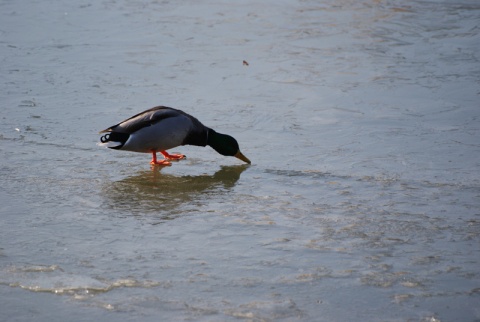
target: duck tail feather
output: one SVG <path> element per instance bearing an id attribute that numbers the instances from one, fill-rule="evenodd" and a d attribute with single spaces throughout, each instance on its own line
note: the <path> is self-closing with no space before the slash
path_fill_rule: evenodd
<path id="1" fill-rule="evenodd" d="M 96 145 L 115 149 L 119 149 L 125 144 L 128 139 L 130 135 L 125 133 L 111 132 L 109 132 L 101 137 L 100 140 L 101 142 Z"/>
<path id="2" fill-rule="evenodd" d="M 123 145 L 123 143 L 121 142 L 110 141 L 106 142 L 98 142 L 97 145 L 98 146 L 114 149 L 118 149 L 122 147 Z"/>

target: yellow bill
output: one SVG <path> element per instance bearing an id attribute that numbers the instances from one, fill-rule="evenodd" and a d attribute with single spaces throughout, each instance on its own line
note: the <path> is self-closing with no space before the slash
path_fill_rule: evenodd
<path id="1" fill-rule="evenodd" d="M 240 152 L 240 149 L 234 156 L 239 159 L 249 164 L 251 164 L 251 161 L 245 156 Z"/>

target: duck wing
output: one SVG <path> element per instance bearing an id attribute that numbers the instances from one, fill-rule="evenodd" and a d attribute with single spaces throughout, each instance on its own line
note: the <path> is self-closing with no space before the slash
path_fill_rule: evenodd
<path id="1" fill-rule="evenodd" d="M 112 132 L 116 132 L 128 134 L 132 134 L 141 129 L 152 125 L 157 123 L 165 119 L 178 116 L 182 114 L 189 115 L 179 110 L 174 109 L 169 107 L 161 106 L 157 106 L 137 114 L 117 124 L 99 132 L 100 133 Z"/>

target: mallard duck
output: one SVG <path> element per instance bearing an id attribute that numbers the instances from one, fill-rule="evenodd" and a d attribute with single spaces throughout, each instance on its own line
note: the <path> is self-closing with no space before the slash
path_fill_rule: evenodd
<path id="1" fill-rule="evenodd" d="M 187 157 L 182 154 L 170 154 L 166 151 L 181 145 L 210 146 L 221 155 L 228 156 L 233 156 L 249 164 L 252 162 L 240 152 L 238 143 L 233 137 L 224 134 L 218 133 L 212 129 L 205 126 L 198 120 L 194 117 L 180 110 L 163 106 L 159 106 L 146 110 L 98 133 L 107 133 L 100 138 L 101 145 L 114 149 L 145 153 L 152 153 L 152 159 L 151 164 L 156 165 L 168 166 L 172 164 L 168 160 L 180 160 Z M 157 160 L 157 152 L 159 152 L 164 156 L 164 160 Z"/>

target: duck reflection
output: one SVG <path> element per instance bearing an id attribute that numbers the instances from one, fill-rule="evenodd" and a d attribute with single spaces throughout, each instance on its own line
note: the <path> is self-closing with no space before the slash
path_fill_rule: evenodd
<path id="1" fill-rule="evenodd" d="M 227 193 L 236 183 L 240 177 L 241 173 L 246 170 L 248 166 L 240 165 L 242 166 L 224 166 L 213 175 L 183 176 L 178 176 L 161 173 L 161 168 L 155 166 L 153 171 L 141 171 L 136 175 L 114 182 L 108 184 L 102 190 L 107 202 L 107 207 L 118 211 L 119 215 L 126 212 L 130 215 L 135 215 L 154 214 L 166 220 L 174 218 L 184 213 L 189 212 L 205 204 L 205 197 L 211 195 Z"/>

